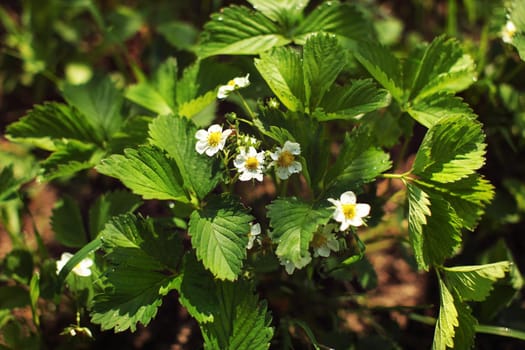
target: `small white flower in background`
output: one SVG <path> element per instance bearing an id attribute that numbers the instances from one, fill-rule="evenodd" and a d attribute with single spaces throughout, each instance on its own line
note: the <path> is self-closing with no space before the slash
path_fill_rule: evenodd
<path id="1" fill-rule="evenodd" d="M 91 275 L 91 269 L 90 269 L 93 264 L 93 260 L 89 258 L 85 258 L 79 262 L 72 270 L 77 276 L 87 277 Z M 60 260 L 56 261 L 57 269 L 57 275 L 65 265 L 74 255 L 70 253 L 64 252 L 61 256 Z"/>
<path id="2" fill-rule="evenodd" d="M 362 203 L 356 203 L 356 195 L 351 191 L 347 191 L 341 195 L 339 201 L 332 198 L 327 199 L 336 206 L 333 216 L 335 220 L 341 223 L 340 231 L 345 231 L 349 226 L 353 226 L 357 227 L 363 225 L 363 218 L 369 214 L 370 210 L 370 205 Z"/>
<path id="3" fill-rule="evenodd" d="M 293 273 L 297 267 L 299 269 L 307 265 L 311 261 L 311 257 L 307 256 L 300 259 L 299 265 L 295 265 L 291 260 L 287 259 L 284 260 L 279 257 L 280 261 L 280 264 L 284 266 L 286 271 L 289 275 L 293 274 Z"/>
<path id="4" fill-rule="evenodd" d="M 296 156 L 300 155 L 301 151 L 299 143 L 291 142 L 287 140 L 282 148 L 277 147 L 275 152 L 271 153 L 270 155 L 273 160 L 270 165 L 275 167 L 277 176 L 281 179 L 284 180 L 288 179 L 293 173 L 298 173 L 302 170 L 302 166 L 300 162 L 296 161 Z"/>
<path id="5" fill-rule="evenodd" d="M 512 43 L 514 35 L 515 35 L 517 31 L 516 27 L 512 21 L 508 20 L 502 30 L 501 33 L 502 38 L 503 42 L 508 43 Z"/>
<path id="6" fill-rule="evenodd" d="M 253 248 L 254 243 L 257 239 L 258 241 L 258 235 L 260 235 L 261 231 L 261 227 L 259 223 L 254 223 L 256 224 L 250 224 L 250 231 L 248 235 L 249 239 L 246 248 L 249 249 Z"/>
<path id="7" fill-rule="evenodd" d="M 237 77 L 231 80 L 225 85 L 220 86 L 218 90 L 217 97 L 219 99 L 224 99 L 228 97 L 230 93 L 241 88 L 242 88 L 246 87 L 250 85 L 249 77 L 249 73 L 244 77 Z"/>
<path id="8" fill-rule="evenodd" d="M 239 180 L 244 181 L 248 181 L 252 179 L 255 179 L 259 181 L 263 181 L 263 174 L 265 158 L 264 157 L 264 151 L 259 152 L 258 153 L 254 147 L 250 147 L 247 153 L 245 148 L 240 148 L 240 154 L 238 154 L 234 160 L 234 165 L 241 174 L 239 177 Z"/>
<path id="9" fill-rule="evenodd" d="M 207 131 L 203 129 L 198 130 L 195 135 L 198 140 L 195 146 L 196 151 L 200 154 L 206 153 L 206 155 L 211 156 L 215 155 L 216 153 L 224 148 L 226 140 L 232 132 L 231 128 L 223 131 L 222 126 L 214 124 L 209 127 Z"/>
<path id="10" fill-rule="evenodd" d="M 335 252 L 339 251 L 339 243 L 336 237 L 332 231 L 335 227 L 335 225 L 329 224 L 323 228 L 322 232 L 315 233 L 314 237 L 311 243 L 314 253 L 315 257 L 321 256 L 322 257 L 329 257 L 331 250 Z"/>

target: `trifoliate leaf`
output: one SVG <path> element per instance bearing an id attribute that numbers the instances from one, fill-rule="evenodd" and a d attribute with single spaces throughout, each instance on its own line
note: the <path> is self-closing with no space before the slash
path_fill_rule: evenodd
<path id="1" fill-rule="evenodd" d="M 87 117 L 74 108 L 60 103 L 52 102 L 41 105 L 37 105 L 25 116 L 16 122 L 11 124 L 7 128 L 7 135 L 12 139 L 21 141 L 28 140 L 38 146 L 47 144 L 37 140 L 40 139 L 59 139 L 72 139 L 98 145 L 102 145 L 102 136 L 93 126 Z M 50 150 L 55 150 L 52 145 Z M 30 141 L 37 139 L 35 142 Z"/>
<path id="2" fill-rule="evenodd" d="M 155 147 L 145 146 L 141 146 L 136 149 L 126 149 L 123 155 L 113 155 L 108 158 L 103 160 L 96 168 L 100 173 L 117 178 L 134 193 L 140 195 L 145 199 L 157 199 L 166 200 L 171 199 L 183 202 L 188 202 L 188 199 L 183 189 L 181 176 L 175 162 L 170 159 L 159 149 Z"/>
<path id="3" fill-rule="evenodd" d="M 447 347 L 452 348 L 454 347 L 454 342 L 455 328 L 459 326 L 458 313 L 454 303 L 454 298 L 443 281 L 439 277 L 440 299 L 440 307 L 439 316 L 437 320 L 432 348 L 432 350 L 446 350 Z"/>
<path id="4" fill-rule="evenodd" d="M 92 238 L 96 238 L 103 229 L 105 225 L 112 217 L 132 212 L 140 206 L 142 202 L 138 196 L 126 191 L 114 191 L 116 192 L 111 192 L 101 195 L 89 209 L 89 230 Z"/>
<path id="5" fill-rule="evenodd" d="M 499 279 L 503 278 L 510 268 L 510 262 L 506 261 L 482 265 L 467 266 L 445 267 L 443 270 L 448 287 L 454 290 L 459 298 L 464 301 L 483 301 L 490 293 L 495 282 Z"/>
<path id="6" fill-rule="evenodd" d="M 260 350 L 269 349 L 271 340 L 273 336 L 273 328 L 270 326 L 271 322 L 271 316 L 267 309 L 266 302 L 259 302 L 256 294 L 254 294 L 252 285 L 243 279 L 236 282 L 216 281 L 216 296 L 219 311 L 214 316 L 213 322 L 201 324 L 201 328 L 204 340 L 204 349 L 249 349 Z"/>
<path id="7" fill-rule="evenodd" d="M 229 197 L 216 197 L 211 199 L 203 209 L 194 211 L 191 215 L 190 219 L 188 232 L 191 237 L 192 244 L 196 251 L 197 257 L 203 262 L 204 266 L 212 272 L 216 278 L 223 280 L 236 280 L 240 274 L 244 259 L 246 258 L 246 246 L 248 242 L 249 225 L 254 219 L 238 201 Z"/>
<path id="8" fill-rule="evenodd" d="M 338 1 L 327 1 L 316 7 L 300 24 L 294 31 L 294 42 L 300 44 L 304 44 L 309 36 L 317 32 L 336 34 L 342 41 L 346 41 L 345 46 L 352 44 L 358 47 L 362 43 L 356 44 L 356 42 L 361 41 L 365 42 L 369 39 L 373 39 L 374 31 L 370 21 L 366 20 L 363 13 L 358 7 L 348 3 L 342 3 Z"/>
<path id="9" fill-rule="evenodd" d="M 292 21 L 302 14 L 302 12 L 307 5 L 308 5 L 309 1 L 299 0 L 289 0 L 285 1 L 275 0 L 248 0 L 249 3 L 258 11 L 262 13 L 273 21 L 278 22 L 282 24 L 286 24 L 288 20 Z"/>
<path id="10" fill-rule="evenodd" d="M 156 227 L 151 220 L 136 217 L 130 214 L 114 218 L 106 226 L 100 236 L 106 253 L 106 258 L 111 266 L 106 273 L 106 283 L 110 286 L 104 293 L 96 296 L 93 303 L 92 322 L 100 325 L 103 330 L 114 329 L 115 333 L 129 329 L 134 331 L 138 322 L 146 325 L 155 317 L 158 308 L 162 302 L 162 298 L 173 286 L 174 275 L 166 272 L 176 267 L 181 256 L 182 246 L 180 241 L 171 229 Z"/>
<path id="11" fill-rule="evenodd" d="M 291 41 L 281 34 L 282 30 L 261 12 L 254 11 L 242 6 L 230 6 L 222 9 L 220 13 L 215 13 L 211 15 L 211 20 L 205 24 L 204 29 L 201 35 L 198 56 L 201 58 L 217 55 L 254 55 L 268 50 L 274 47 L 288 44 Z"/>
<path id="12" fill-rule="evenodd" d="M 347 59 L 345 52 L 340 46 L 336 37 L 323 34 L 316 34 L 308 37 L 303 49 L 303 65 L 306 103 L 310 111 L 314 111 L 325 94 L 335 80 L 346 64 Z"/>
<path id="13" fill-rule="evenodd" d="M 64 84 L 62 93 L 68 104 L 77 108 L 91 123 L 94 128 L 100 131 L 104 140 L 109 140 L 114 133 L 121 127 L 123 120 L 120 110 L 122 105 L 123 99 L 122 94 L 108 76 L 100 79 L 92 79 L 89 83 L 81 85 L 76 85 Z"/>
<path id="14" fill-rule="evenodd" d="M 376 84 L 369 79 L 362 80 L 352 80 L 349 84 L 342 87 L 336 86 L 332 86 L 328 92 L 324 95 L 323 99 L 320 103 L 320 107 L 324 113 L 319 114 L 318 120 L 323 121 L 338 119 L 347 120 L 355 118 L 360 115 L 388 106 L 390 102 L 391 98 L 386 90 L 377 88 Z"/>
<path id="15" fill-rule="evenodd" d="M 301 56 L 299 52 L 291 48 L 277 48 L 268 52 L 262 53 L 259 59 L 255 59 L 255 66 L 272 91 L 287 108 L 292 111 L 304 111 L 303 101 L 305 100 L 305 90 L 303 78 L 303 70 L 301 60 Z"/>
<path id="16" fill-rule="evenodd" d="M 41 175 L 44 180 L 49 181 L 49 180 L 61 177 L 70 176 L 82 170 L 89 169 L 97 165 L 106 153 L 95 145 L 74 140 L 59 141 L 55 141 L 56 151 L 51 154 L 48 158 L 41 163 L 42 171 Z"/>
<path id="17" fill-rule="evenodd" d="M 88 241 L 88 237 L 84 227 L 84 223 L 81 214 L 80 209 L 76 201 L 72 198 L 68 196 L 63 196 L 62 200 L 54 207 L 51 220 L 51 225 L 55 234 L 55 239 L 66 247 L 83 247 Z"/>
<path id="18" fill-rule="evenodd" d="M 473 119 L 476 117 L 469 105 L 464 102 L 461 98 L 456 97 L 449 93 L 437 93 L 413 102 L 407 106 L 407 112 L 418 122 L 428 128 L 430 128 L 444 117 L 450 117 L 457 116 L 463 118 L 469 118 Z"/>
<path id="19" fill-rule="evenodd" d="M 125 97 L 134 102 L 152 111 L 162 115 L 177 112 L 176 103 L 176 99 L 177 63 L 175 59 L 171 58 L 162 63 L 156 71 L 151 81 L 144 81 L 131 86 L 126 90 Z"/>
<path id="20" fill-rule="evenodd" d="M 329 209 L 323 208 L 315 208 L 310 204 L 304 202 L 294 197 L 290 198 L 283 198 L 277 199 L 267 206 L 270 224 L 273 229 L 270 234 L 271 240 L 277 244 L 276 255 L 283 261 L 290 261 L 299 269 L 305 266 L 310 262 L 311 258 L 309 247 L 315 232 L 319 226 L 327 223 L 332 213 Z"/>
<path id="21" fill-rule="evenodd" d="M 151 142 L 155 145 L 166 151 L 169 156 L 174 159 L 180 172 L 185 188 L 195 193 L 199 199 L 203 199 L 218 183 L 220 176 L 219 167 L 217 159 L 198 154 L 195 148 L 196 141 L 195 136 L 197 128 L 192 122 L 180 117 L 172 115 L 165 115 L 157 118 L 150 124 L 150 132 Z"/>
<path id="22" fill-rule="evenodd" d="M 327 189 L 334 186 L 340 187 L 357 188 L 363 184 L 372 181 L 383 172 L 389 169 L 391 165 L 388 154 L 377 148 L 371 145 L 372 138 L 366 131 L 362 132 L 359 128 L 346 136 L 340 152 L 334 164 L 328 171 L 325 180 Z"/>
<path id="23" fill-rule="evenodd" d="M 422 178 L 442 183 L 453 182 L 471 175 L 483 165 L 485 161 L 485 150 L 484 135 L 480 123 L 472 119 L 459 116 L 453 116 L 444 118 L 437 122 L 427 133 L 416 156 L 413 167 L 413 173 Z"/>
<path id="24" fill-rule="evenodd" d="M 378 44 L 370 42 L 361 42 L 353 53 L 356 58 L 379 83 L 390 92 L 393 98 L 400 103 L 403 103 L 404 99 L 404 93 L 402 71 L 400 61 L 386 48 Z"/>
<path id="25" fill-rule="evenodd" d="M 431 193 L 426 193 L 416 186 L 408 182 L 409 216 L 409 236 L 411 245 L 419 267 L 426 270 L 433 265 L 441 265 L 445 259 L 451 257 L 461 242 L 461 221 L 446 200 L 437 194 Z"/>
<path id="26" fill-rule="evenodd" d="M 458 92 L 466 88 L 476 81 L 476 71 L 474 63 L 471 57 L 464 53 L 459 42 L 455 39 L 447 39 L 446 36 L 440 36 L 432 41 L 427 47 L 418 65 L 418 69 L 414 72 L 413 83 L 406 87 L 410 92 L 410 99 L 420 99 L 435 93 L 442 92 Z"/>

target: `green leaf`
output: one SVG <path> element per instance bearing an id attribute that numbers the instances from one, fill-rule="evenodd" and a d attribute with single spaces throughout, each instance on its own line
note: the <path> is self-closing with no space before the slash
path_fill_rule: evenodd
<path id="1" fill-rule="evenodd" d="M 323 34 L 309 36 L 303 49 L 303 65 L 306 103 L 310 111 L 315 110 L 324 95 L 333 83 L 346 64 L 347 60 L 345 52 L 340 46 L 336 37 Z"/>
<path id="2" fill-rule="evenodd" d="M 108 76 L 100 79 L 92 79 L 89 83 L 81 85 L 76 85 L 64 84 L 62 93 L 68 104 L 75 107 L 84 115 L 85 115 L 93 127 L 99 132 L 102 139 L 109 140 L 114 133 L 121 127 L 123 120 L 120 110 L 122 105 L 123 99 L 122 94 Z"/>
<path id="3" fill-rule="evenodd" d="M 218 304 L 216 285 L 214 277 L 197 259 L 193 254 L 185 254 L 183 261 L 183 266 L 181 272 L 174 281 L 174 285 L 179 295 L 179 301 L 197 321 L 201 324 L 209 322 L 213 322 L 215 317 L 220 311 Z"/>
<path id="4" fill-rule="evenodd" d="M 455 182 L 443 184 L 439 183 L 434 183 L 428 180 L 418 181 L 418 185 L 422 187 L 425 191 L 439 195 L 449 203 L 461 221 L 462 226 L 473 231 L 481 217 L 484 213 L 486 205 L 490 203 L 494 196 L 494 187 L 486 180 L 477 174 L 474 174 Z"/>
<path id="5" fill-rule="evenodd" d="M 148 82 L 144 81 L 131 86 L 126 90 L 125 97 L 134 102 L 148 109 L 161 115 L 173 113 L 177 113 L 176 94 L 176 84 L 178 75 L 177 61 L 173 58 L 169 58 L 160 65 L 153 75 L 152 80 Z"/>
<path id="6" fill-rule="evenodd" d="M 253 55 L 261 53 L 274 47 L 288 44 L 290 40 L 281 34 L 281 29 L 273 22 L 260 12 L 253 11 L 243 6 L 230 6 L 222 9 L 220 13 L 215 13 L 211 15 L 211 20 L 205 24 L 204 29 L 201 35 L 198 55 L 201 59 L 216 55 Z"/>
<path id="7" fill-rule="evenodd" d="M 291 48 L 277 48 L 268 52 L 262 53 L 259 59 L 254 60 L 255 66 L 272 91 L 287 108 L 292 111 L 304 111 L 303 99 L 305 101 L 305 96 L 303 76 L 303 70 L 301 60 L 301 56 L 299 52 Z"/>
<path id="8" fill-rule="evenodd" d="M 404 88 L 401 65 L 400 61 L 394 56 L 390 50 L 379 44 L 371 42 L 362 42 L 357 46 L 357 50 L 353 53 L 356 58 L 379 83 L 390 92 L 393 98 L 399 103 L 403 103 L 405 93 Z"/>
<path id="9" fill-rule="evenodd" d="M 126 119 L 121 129 L 113 135 L 109 143 L 109 154 L 122 153 L 125 148 L 132 148 L 147 142 L 148 134 L 148 126 L 152 119 L 151 117 L 143 116 L 137 116 Z"/>
<path id="10" fill-rule="evenodd" d="M 510 262 L 506 261 L 496 263 L 470 266 L 445 267 L 443 270 L 447 284 L 450 288 L 454 290 L 459 298 L 464 301 L 482 301 L 486 299 L 492 290 L 495 282 L 499 279 L 503 278 L 510 268 Z"/>
<path id="11" fill-rule="evenodd" d="M 388 154 L 370 144 L 372 139 L 368 132 L 362 132 L 360 128 L 355 131 L 346 135 L 340 152 L 335 162 L 328 171 L 325 180 L 327 189 L 334 186 L 342 187 L 357 188 L 363 184 L 373 180 L 383 172 L 389 169 L 391 165 Z"/>
<path id="12" fill-rule="evenodd" d="M 247 0 L 258 12 L 260 12 L 273 21 L 283 24 L 287 23 L 288 20 L 292 20 L 296 18 L 302 14 L 302 12 L 309 2 L 309 0 L 305 1 L 301 0 L 289 0 L 285 1 L 275 0 Z"/>
<path id="13" fill-rule="evenodd" d="M 458 92 L 466 88 L 476 81 L 476 70 L 472 58 L 468 55 L 464 54 L 460 44 L 456 39 L 447 39 L 446 36 L 440 36 L 428 45 L 415 72 L 413 83 L 409 86 L 411 99 L 420 99 L 438 92 Z"/>
<path id="14" fill-rule="evenodd" d="M 459 326 L 458 316 L 458 312 L 455 306 L 453 296 L 443 281 L 439 277 L 440 297 L 440 310 L 436 325 L 432 349 L 435 350 L 446 350 L 447 347 L 452 348 L 454 347 L 454 338 L 455 332 L 454 328 Z"/>
<path id="15" fill-rule="evenodd" d="M 14 177 L 13 169 L 13 165 L 9 164 L 0 170 L 0 203 L 11 200 L 16 197 L 16 193 L 22 182 Z"/>
<path id="16" fill-rule="evenodd" d="M 426 270 L 432 265 L 441 265 L 445 259 L 453 255 L 453 254 L 460 244 L 461 240 L 461 222 L 451 207 L 443 198 L 438 195 L 426 193 L 420 188 L 408 182 L 409 218 L 409 236 L 411 245 L 419 267 Z"/>
<path id="17" fill-rule="evenodd" d="M 0 310 L 8 309 L 21 308 L 25 307 L 31 304 L 30 296 L 26 288 L 19 286 L 0 286 Z"/>
<path id="18" fill-rule="evenodd" d="M 449 93 L 442 92 L 444 93 L 437 93 L 415 101 L 407 106 L 407 112 L 418 122 L 428 128 L 430 128 L 444 117 L 458 117 L 475 119 L 475 115 L 469 105 L 464 102 L 460 97 L 456 97 Z"/>
<path id="19" fill-rule="evenodd" d="M 307 265 L 311 259 L 311 255 L 309 251 L 309 246 L 319 225 L 323 225 L 327 223 L 331 215 L 331 210 L 324 208 L 317 208 L 294 197 L 289 198 L 280 198 L 275 200 L 267 206 L 270 225 L 273 229 L 270 234 L 271 240 L 277 244 L 276 255 L 283 261 L 289 260 L 294 264 L 296 268 L 301 268 Z"/>
<path id="20" fill-rule="evenodd" d="M 105 225 L 112 217 L 131 212 L 138 208 L 142 203 L 139 197 L 132 194 L 126 191 L 116 191 L 107 193 L 101 195 L 89 209 L 89 230 L 92 238 L 96 238 L 103 229 Z"/>
<path id="21" fill-rule="evenodd" d="M 216 91 L 209 91 L 208 93 L 186 102 L 180 105 L 178 110 L 180 115 L 191 119 L 210 106 L 214 106 L 216 101 Z"/>
<path id="22" fill-rule="evenodd" d="M 219 171 L 219 164 L 217 159 L 198 154 L 195 149 L 197 127 L 191 122 L 184 118 L 171 115 L 165 115 L 157 118 L 150 124 L 150 132 L 151 142 L 155 145 L 166 151 L 169 156 L 175 161 L 182 177 L 185 188 L 190 190 L 196 194 L 199 199 L 202 199 L 217 185 L 221 175 Z"/>
<path id="23" fill-rule="evenodd" d="M 324 121 L 337 119 L 346 120 L 357 118 L 359 115 L 380 109 L 389 105 L 391 98 L 386 90 L 377 88 L 376 84 L 369 79 L 362 80 L 354 80 L 349 84 L 342 87 L 336 86 L 332 86 L 328 93 L 324 95 L 323 99 L 320 104 L 320 107 L 324 113 L 320 113 L 317 120 Z"/>
<path id="24" fill-rule="evenodd" d="M 100 173 L 117 178 L 134 193 L 140 195 L 145 199 L 176 200 L 183 202 L 188 202 L 188 199 L 182 187 L 182 179 L 176 164 L 172 161 L 158 148 L 147 146 L 141 146 L 136 149 L 126 149 L 123 155 L 113 155 L 108 158 L 103 160 L 96 168 Z"/>
<path id="25" fill-rule="evenodd" d="M 240 280 L 234 283 L 225 281 L 220 281 L 216 282 L 216 297 L 219 311 L 214 316 L 213 322 L 201 324 L 201 328 L 205 344 L 204 349 L 251 349 L 258 350 L 269 349 L 271 340 L 273 336 L 273 328 L 270 326 L 271 322 L 271 317 L 269 313 L 265 302 L 260 302 L 254 293 L 251 284 L 243 280 Z"/>
<path id="26" fill-rule="evenodd" d="M 88 241 L 88 237 L 86 233 L 79 206 L 75 200 L 69 196 L 65 195 L 59 203 L 53 209 L 51 221 L 51 225 L 55 234 L 55 239 L 62 244 L 68 247 L 83 247 Z"/>
<path id="27" fill-rule="evenodd" d="M 7 126 L 7 135 L 12 139 L 20 141 L 38 139 L 71 139 L 101 145 L 102 140 L 99 134 L 85 115 L 81 114 L 78 110 L 74 108 L 60 103 L 52 102 L 41 105 L 37 105 L 25 116 L 18 121 Z"/>
<path id="28" fill-rule="evenodd" d="M 176 20 L 172 20 L 172 21 L 161 23 L 156 27 L 157 32 L 163 36 L 170 44 L 179 49 L 193 51 L 197 40 L 198 34 L 198 30 L 190 23 L 180 21 Z"/>
<path id="29" fill-rule="evenodd" d="M 188 232 L 191 237 L 192 244 L 196 251 L 197 257 L 203 262 L 204 266 L 212 272 L 218 279 L 225 280 L 236 280 L 241 272 L 243 261 L 246 257 L 246 246 L 248 242 L 249 225 L 254 219 L 238 201 L 229 197 L 213 197 L 203 209 L 194 211 L 191 215 L 190 219 Z"/>
<path id="30" fill-rule="evenodd" d="M 98 164 L 100 160 L 104 157 L 106 153 L 95 145 L 74 140 L 57 141 L 55 141 L 56 151 L 51 154 L 48 158 L 41 163 L 41 173 L 42 179 L 47 181 L 61 177 L 71 176 L 80 171 L 92 168 Z"/>
<path id="31" fill-rule="evenodd" d="M 171 228 L 162 228 L 154 225 L 153 220 L 140 218 L 127 214 L 113 219 L 108 223 L 100 236 L 106 255 L 106 259 L 112 267 L 108 269 L 105 275 L 109 288 L 102 294 L 97 295 L 94 300 L 91 316 L 93 323 L 100 324 L 102 330 L 113 329 L 116 333 L 129 329 L 135 332 L 137 323 L 147 325 L 156 314 L 158 308 L 162 303 L 162 296 L 166 295 L 173 287 L 172 282 L 175 276 L 167 272 L 176 267 L 181 256 L 182 250 L 181 242 Z"/>
<path id="32" fill-rule="evenodd" d="M 454 300 L 455 306 L 458 313 L 458 326 L 455 330 L 454 339 L 454 349 L 472 349 L 474 345 L 474 341 L 477 327 L 478 323 L 477 319 L 473 317 L 471 309 L 469 305 L 458 300 L 457 296 Z"/>
<path id="33" fill-rule="evenodd" d="M 413 173 L 422 178 L 442 183 L 453 182 L 471 175 L 483 165 L 485 161 L 485 150 L 484 135 L 480 123 L 470 118 L 466 118 L 458 116 L 454 116 L 444 118 L 437 122 L 427 133 L 417 153 L 413 168 Z"/>
<path id="34" fill-rule="evenodd" d="M 366 19 L 363 13 L 358 7 L 348 3 L 342 3 L 338 1 L 326 1 L 314 9 L 300 24 L 294 31 L 294 43 L 303 44 L 312 33 L 323 32 L 337 35 L 341 39 L 353 42 L 356 47 L 359 47 L 362 43 L 356 44 L 356 42 L 361 41 L 365 42 L 373 38 L 374 30 L 370 21 Z"/>

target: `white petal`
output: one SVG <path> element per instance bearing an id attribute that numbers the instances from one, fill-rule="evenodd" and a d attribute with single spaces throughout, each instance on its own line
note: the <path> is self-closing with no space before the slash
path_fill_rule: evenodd
<path id="1" fill-rule="evenodd" d="M 369 215 L 370 211 L 371 208 L 369 204 L 362 203 L 358 203 L 357 205 L 356 203 L 356 213 L 358 217 L 364 217 Z"/>
<path id="2" fill-rule="evenodd" d="M 233 129 L 227 129 L 222 132 L 222 136 L 225 140 L 228 136 L 230 136 L 233 131 L 231 130 Z"/>
<path id="3" fill-rule="evenodd" d="M 301 151 L 300 148 L 300 144 L 298 143 L 287 141 L 286 141 L 283 147 L 283 150 L 287 151 L 294 155 L 299 155 Z"/>
<path id="4" fill-rule="evenodd" d="M 280 151 L 278 150 L 275 152 L 270 153 L 270 156 L 272 160 L 277 161 L 279 157 L 280 153 Z"/>
<path id="5" fill-rule="evenodd" d="M 347 191 L 343 193 L 340 198 L 341 203 L 346 204 L 355 204 L 356 202 L 356 196 L 354 192 L 352 191 Z"/>
<path id="6" fill-rule="evenodd" d="M 206 150 L 208 147 L 208 143 L 205 141 L 198 141 L 195 146 L 196 151 L 200 154 L 203 154 Z"/>
<path id="7" fill-rule="evenodd" d="M 258 223 L 251 225 L 250 235 L 251 234 L 253 236 L 259 235 L 261 232 L 261 227 L 259 223 Z"/>
<path id="8" fill-rule="evenodd" d="M 289 169 L 290 173 L 298 173 L 302 171 L 302 166 L 300 162 L 294 161 L 290 165 L 288 169 Z"/>
<path id="9" fill-rule="evenodd" d="M 257 181 L 262 182 L 263 180 L 263 174 L 261 173 L 255 173 L 257 174 L 253 175 L 253 179 L 254 177 Z"/>
<path id="10" fill-rule="evenodd" d="M 338 207 L 334 212 L 333 216 L 334 220 L 338 221 L 339 222 L 343 222 L 347 219 L 346 218 L 344 214 L 344 213 L 340 207 Z"/>
<path id="11" fill-rule="evenodd" d="M 347 221 L 351 226 L 358 227 L 362 225 L 363 225 L 363 219 L 362 221 L 361 217 L 355 216 L 354 218 L 350 219 L 347 220 Z"/>
<path id="12" fill-rule="evenodd" d="M 340 206 L 341 205 L 340 201 L 332 198 L 328 198 L 327 200 L 336 206 Z"/>
<path id="13" fill-rule="evenodd" d="M 222 132 L 222 126 L 221 126 L 218 124 L 215 124 L 211 125 L 208 129 L 208 133 L 219 132 L 223 133 Z"/>
<path id="14" fill-rule="evenodd" d="M 350 222 L 346 220 L 342 222 L 340 227 L 340 231 L 344 231 L 347 230 L 350 225 Z"/>
<path id="15" fill-rule="evenodd" d="M 252 174 L 247 171 L 243 171 L 239 177 L 239 180 L 242 181 L 248 181 L 252 179 Z"/>
<path id="16" fill-rule="evenodd" d="M 285 180 L 288 179 L 290 174 L 289 173 L 288 168 L 281 167 L 277 167 L 276 170 L 276 174 L 281 180 Z"/>
<path id="17" fill-rule="evenodd" d="M 216 154 L 219 150 L 219 147 L 208 147 L 208 148 L 205 152 L 208 156 L 212 156 Z"/>
<path id="18" fill-rule="evenodd" d="M 195 135 L 196 138 L 202 141 L 207 141 L 209 134 L 206 130 L 201 129 L 197 131 Z"/>

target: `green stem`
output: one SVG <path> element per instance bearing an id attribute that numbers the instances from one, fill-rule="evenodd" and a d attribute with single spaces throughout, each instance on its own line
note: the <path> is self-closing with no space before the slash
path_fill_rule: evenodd
<path id="1" fill-rule="evenodd" d="M 247 102 L 241 94 L 237 91 L 235 91 L 235 92 L 240 99 L 242 104 L 244 108 L 251 118 L 253 120 L 257 119 L 255 114 L 250 107 Z"/>
<path id="2" fill-rule="evenodd" d="M 476 333 L 480 333 L 489 334 L 502 336 L 521 340 L 525 340 L 525 332 L 523 331 L 510 328 L 502 326 L 496 326 L 479 324 L 475 326 Z M 433 327 L 436 323 L 436 319 L 432 317 L 419 315 L 420 314 L 410 313 L 409 318 L 413 320 Z"/>
<path id="3" fill-rule="evenodd" d="M 390 173 L 382 174 L 381 177 L 384 178 L 395 179 L 399 179 L 403 180 L 407 178 L 411 173 L 411 170 L 408 171 L 400 174 Z"/>

